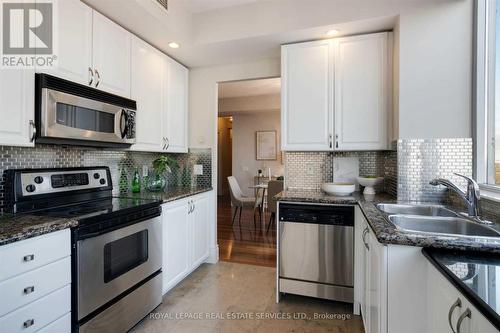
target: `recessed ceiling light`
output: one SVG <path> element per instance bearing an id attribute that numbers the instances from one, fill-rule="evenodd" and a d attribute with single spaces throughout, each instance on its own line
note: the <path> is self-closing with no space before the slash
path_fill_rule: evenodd
<path id="1" fill-rule="evenodd" d="M 167 45 L 171 48 L 175 48 L 174 49 L 181 47 L 180 46 L 178 43 L 175 42 L 171 42 Z"/>
<path id="2" fill-rule="evenodd" d="M 338 34 L 339 34 L 339 30 L 333 29 L 328 31 L 325 33 L 329 36 L 334 36 Z"/>

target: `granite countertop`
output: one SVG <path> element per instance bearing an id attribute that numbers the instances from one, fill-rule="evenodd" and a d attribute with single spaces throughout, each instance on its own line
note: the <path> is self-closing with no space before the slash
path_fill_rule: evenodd
<path id="1" fill-rule="evenodd" d="M 0 246 L 49 233 L 60 230 L 73 227 L 78 225 L 78 221 L 65 218 L 58 218 L 26 214 L 5 214 L 0 217 Z"/>
<path id="2" fill-rule="evenodd" d="M 198 194 L 210 191 L 214 188 L 210 187 L 197 187 L 193 188 L 189 187 L 174 187 L 170 188 L 166 188 L 164 192 L 148 192 L 146 191 L 138 193 L 131 193 L 127 194 L 128 197 L 137 198 L 135 197 L 146 199 L 152 199 L 156 200 L 161 201 L 165 203 L 177 200 Z"/>
<path id="3" fill-rule="evenodd" d="M 33 214 L 7 214 L 0 215 L 0 246 L 60 230 L 78 226 L 78 221 L 74 219 L 53 217 Z M 148 192 L 134 193 L 130 193 L 124 196 L 133 198 L 152 199 L 166 203 L 212 190 L 211 186 L 201 188 L 167 188 L 165 192 L 157 193 Z"/>
<path id="4" fill-rule="evenodd" d="M 397 229 L 393 224 L 389 222 L 384 214 L 375 207 L 376 203 L 394 203 L 398 201 L 395 198 L 385 193 L 377 194 L 368 198 L 356 191 L 352 196 L 344 197 L 337 197 L 329 195 L 321 191 L 303 191 L 291 190 L 289 191 L 284 191 L 277 195 L 276 199 L 280 201 L 317 203 L 347 205 L 354 205 L 358 204 L 374 232 L 377 239 L 380 243 L 386 244 L 407 245 L 412 246 L 479 251 L 484 251 L 500 253 L 500 238 L 493 238 L 453 236 L 405 231 Z"/>
<path id="5" fill-rule="evenodd" d="M 500 278 L 500 257 L 496 254 L 480 252 L 440 250 L 438 249 L 423 249 L 423 253 L 430 261 L 486 318 L 500 331 L 500 306 L 497 305 L 500 298 L 500 285 L 494 282 Z"/>

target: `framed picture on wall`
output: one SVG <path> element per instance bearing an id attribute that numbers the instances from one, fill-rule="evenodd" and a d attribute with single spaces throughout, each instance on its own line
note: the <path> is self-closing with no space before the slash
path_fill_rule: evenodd
<path id="1" fill-rule="evenodd" d="M 277 131 L 256 131 L 256 160 L 277 160 Z"/>

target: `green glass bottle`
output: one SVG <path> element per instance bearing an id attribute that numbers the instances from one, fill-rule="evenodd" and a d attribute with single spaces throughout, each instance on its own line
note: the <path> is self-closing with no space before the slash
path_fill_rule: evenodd
<path id="1" fill-rule="evenodd" d="M 134 175 L 132 181 L 131 188 L 132 186 L 132 193 L 140 193 L 141 187 L 141 181 L 138 169 L 136 168 L 135 167 Z"/>

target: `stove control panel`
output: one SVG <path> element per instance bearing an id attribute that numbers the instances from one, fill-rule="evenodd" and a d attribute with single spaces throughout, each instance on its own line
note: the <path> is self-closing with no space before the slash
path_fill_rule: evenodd
<path id="1" fill-rule="evenodd" d="M 109 169 L 105 168 L 101 169 L 97 168 L 95 169 L 81 168 L 83 169 L 73 168 L 71 169 L 57 170 L 51 171 L 41 170 L 25 171 L 21 173 L 20 178 L 21 187 L 23 196 L 28 196 L 61 192 L 69 192 L 79 190 L 112 187 Z"/>

